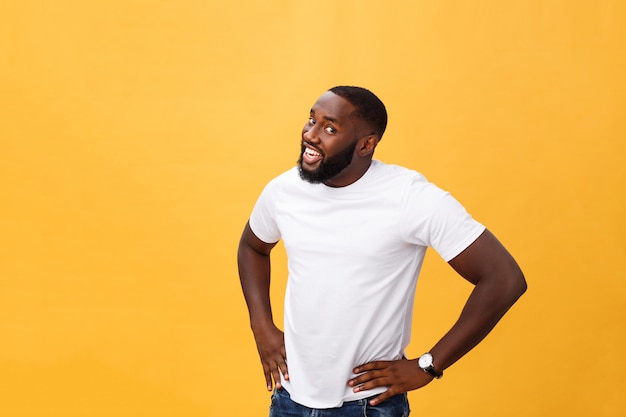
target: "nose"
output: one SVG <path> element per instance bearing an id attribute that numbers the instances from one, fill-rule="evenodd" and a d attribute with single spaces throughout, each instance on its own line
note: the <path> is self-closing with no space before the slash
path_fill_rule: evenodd
<path id="1" fill-rule="evenodd" d="M 318 143 L 320 142 L 319 137 L 317 133 L 317 126 L 315 125 L 311 126 L 307 123 L 304 127 L 302 132 L 302 136 L 305 141 L 312 143 Z"/>

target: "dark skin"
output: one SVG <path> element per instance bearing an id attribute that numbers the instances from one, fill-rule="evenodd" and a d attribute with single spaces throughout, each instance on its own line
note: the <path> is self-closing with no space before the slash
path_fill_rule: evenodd
<path id="1" fill-rule="evenodd" d="M 526 281 L 518 265 L 510 254 L 491 232 L 486 230 L 470 246 L 448 263 L 461 276 L 475 286 L 456 323 L 429 351 L 434 356 L 434 367 L 442 372 L 472 349 L 488 334 L 507 311 L 526 290 Z M 246 223 L 239 245 L 238 256 L 240 280 L 249 311 L 251 327 L 257 344 L 268 390 L 272 390 L 273 384 L 280 389 L 280 373 L 289 380 L 284 343 L 284 333 L 274 325 L 270 302 L 270 254 L 276 243 L 267 243 L 260 240 Z M 368 125 L 351 117 L 354 108 L 350 103 L 328 91 L 316 102 L 311 114 L 315 116 L 314 123 L 308 122 L 303 129 L 303 142 L 328 155 L 332 154 L 333 149 L 343 148 L 352 141 L 357 142 L 352 163 L 338 175 L 324 183 L 329 186 L 340 187 L 348 185 L 359 179 L 368 169 L 379 138 L 368 131 Z M 392 361 L 376 361 L 356 366 L 353 372 L 361 375 L 346 382 L 357 392 L 384 386 L 387 390 L 370 401 L 372 405 L 376 405 L 395 395 L 423 387 L 432 381 L 433 377 L 419 369 L 416 359 L 403 359 Z M 303 169 L 315 169 L 315 166 L 303 166 Z M 330 127 L 331 119 L 338 122 Z"/>
<path id="2" fill-rule="evenodd" d="M 351 163 L 337 175 L 323 183 L 330 187 L 343 187 L 351 184 L 358 180 L 369 169 L 374 151 L 379 141 L 379 137 L 372 133 L 372 127 L 353 116 L 355 109 L 353 105 L 341 97 L 331 92 L 325 92 L 318 100 L 311 109 L 309 119 L 302 129 L 302 143 L 306 146 L 321 152 L 326 156 L 330 156 L 351 145 L 355 142 L 357 143 Z M 302 166 L 303 170 L 315 170 L 320 166 L 320 161 L 310 164 L 304 161 Z"/>
<path id="3" fill-rule="evenodd" d="M 248 306 L 251 326 L 256 342 L 262 365 L 268 391 L 272 390 L 273 384 L 272 380 L 276 382 L 276 387 L 280 388 L 280 376 L 279 371 L 288 379 L 288 374 L 283 332 L 274 324 L 271 308 L 269 291 L 270 287 L 270 253 L 275 243 L 270 244 L 262 241 L 253 233 L 248 223 L 245 228 L 240 241 L 238 252 L 239 273 L 242 287 Z"/>
<path id="4" fill-rule="evenodd" d="M 251 327 L 255 338 L 265 377 L 267 389 L 271 391 L 274 385 L 280 389 L 280 373 L 289 380 L 284 343 L 284 334 L 274 323 L 272 315 L 269 291 L 270 285 L 270 252 L 276 243 L 267 243 L 260 240 L 247 223 L 241 237 L 238 252 L 239 275 L 243 291 L 248 307 Z M 328 156 L 335 154 L 353 143 L 357 142 L 351 164 L 337 175 L 323 184 L 332 187 L 340 187 L 348 185 L 359 179 L 369 168 L 374 150 L 379 140 L 378 136 L 370 133 L 372 129 L 364 122 L 353 117 L 354 106 L 344 99 L 331 92 L 327 92 L 320 97 L 311 110 L 309 119 L 302 129 L 302 143 Z M 320 166 L 318 162 L 314 164 L 303 163 L 303 169 L 313 170 Z"/>
<path id="5" fill-rule="evenodd" d="M 474 288 L 467 301 L 458 320 L 448 332 L 430 351 L 434 358 L 434 365 L 437 370 L 443 371 L 472 349 L 488 334 L 507 311 L 526 290 L 526 282 L 519 267 L 511 255 L 490 231 L 486 230 L 470 246 L 448 263 L 460 275 L 473 284 Z M 354 369 L 355 373 L 365 373 L 347 382 L 356 392 L 386 385 L 389 389 L 371 401 L 372 405 L 376 405 L 394 395 L 420 388 L 432 381 L 433 377 L 419 369 L 416 359 L 411 360 L 404 359 L 395 361 L 377 361 L 358 366 Z"/>

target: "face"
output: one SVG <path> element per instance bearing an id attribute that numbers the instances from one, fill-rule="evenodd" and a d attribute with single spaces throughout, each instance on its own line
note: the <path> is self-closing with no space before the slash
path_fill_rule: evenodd
<path id="1" fill-rule="evenodd" d="M 311 110 L 309 118 L 302 131 L 302 137 L 301 154 L 298 163 L 301 178 L 312 183 L 330 183 L 339 176 L 346 174 L 352 162 L 359 137 L 355 120 L 351 116 L 354 106 L 344 99 L 331 92 L 327 92 L 320 97 Z"/>

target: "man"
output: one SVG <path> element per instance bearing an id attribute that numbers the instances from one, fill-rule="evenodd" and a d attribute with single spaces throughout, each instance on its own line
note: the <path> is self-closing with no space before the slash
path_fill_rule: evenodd
<path id="1" fill-rule="evenodd" d="M 238 252 L 240 279 L 268 389 L 276 388 L 272 396 L 271 417 L 324 415 L 329 416 L 375 415 L 405 416 L 409 413 L 406 392 L 426 385 L 481 341 L 526 289 L 525 279 L 515 260 L 488 230 L 472 218 L 456 200 L 414 171 L 373 160 L 373 154 L 386 129 L 387 117 L 385 106 L 373 93 L 360 87 L 338 86 L 324 93 L 313 106 L 302 132 L 300 159 L 297 166 L 274 179 L 264 189 L 242 234 Z M 460 275 L 475 286 L 454 326 L 426 353 L 417 359 L 407 359 L 404 352 L 410 338 L 415 285 L 426 250 L 431 245 Z M 281 238 L 287 251 L 289 275 L 285 299 L 284 334 L 273 323 L 269 294 L 271 250 Z"/>

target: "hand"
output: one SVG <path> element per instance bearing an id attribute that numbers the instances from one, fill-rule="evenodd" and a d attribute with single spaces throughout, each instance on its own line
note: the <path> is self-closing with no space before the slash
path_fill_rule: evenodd
<path id="1" fill-rule="evenodd" d="M 281 382 L 280 373 L 282 373 L 285 379 L 289 379 L 284 341 L 284 333 L 273 324 L 262 328 L 253 330 L 264 373 L 268 391 L 272 391 L 272 378 L 277 388 L 281 388 Z"/>
<path id="2" fill-rule="evenodd" d="M 417 360 L 412 360 L 403 359 L 392 361 L 375 361 L 356 367 L 353 372 L 360 375 L 348 381 L 348 385 L 352 387 L 354 392 L 358 392 L 373 389 L 384 385 L 389 389 L 370 401 L 370 405 L 377 405 L 390 398 L 396 395 L 420 388 L 426 385 L 433 380 L 433 377 L 423 371 L 418 367 Z"/>

